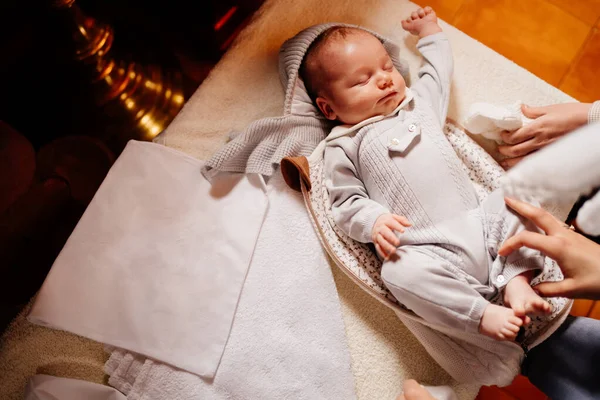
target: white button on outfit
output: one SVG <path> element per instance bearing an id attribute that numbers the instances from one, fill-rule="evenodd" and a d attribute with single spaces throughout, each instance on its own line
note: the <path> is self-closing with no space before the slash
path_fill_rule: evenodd
<path id="1" fill-rule="evenodd" d="M 414 124 L 410 124 L 408 128 L 409 132 L 414 132 L 416 129 L 416 125 Z"/>
<path id="2" fill-rule="evenodd" d="M 394 145 L 398 145 L 400 142 L 401 141 L 397 138 L 393 138 L 391 141 L 391 144 Z"/>
<path id="3" fill-rule="evenodd" d="M 504 283 L 505 281 L 505 277 L 502 275 L 498 275 L 497 278 L 497 283 L 500 284 Z"/>

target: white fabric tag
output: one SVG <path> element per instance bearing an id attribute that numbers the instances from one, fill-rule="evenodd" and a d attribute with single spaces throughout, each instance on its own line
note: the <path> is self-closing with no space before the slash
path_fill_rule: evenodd
<path id="1" fill-rule="evenodd" d="M 72 332 L 98 341 L 130 350 L 211 379 L 215 374 L 228 338 L 234 314 L 262 223 L 269 205 L 262 176 L 254 175 L 221 175 L 210 184 L 200 173 L 201 162 L 184 154 L 157 144 L 131 141 L 114 165 L 55 262 L 38 295 L 29 317 L 31 322 Z"/>

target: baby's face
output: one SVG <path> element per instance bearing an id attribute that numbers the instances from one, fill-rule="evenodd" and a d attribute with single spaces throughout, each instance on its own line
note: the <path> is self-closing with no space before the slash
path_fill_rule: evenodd
<path id="1" fill-rule="evenodd" d="M 343 39 L 337 40 L 329 45 L 321 54 L 323 61 L 326 86 L 321 91 L 321 95 L 316 100 L 317 104 L 323 113 L 328 119 L 341 121 L 346 124 L 356 124 L 368 118 L 378 115 L 386 115 L 393 111 L 405 97 L 406 84 L 404 80 L 393 64 L 391 59 L 380 41 L 370 33 L 354 33 Z"/>

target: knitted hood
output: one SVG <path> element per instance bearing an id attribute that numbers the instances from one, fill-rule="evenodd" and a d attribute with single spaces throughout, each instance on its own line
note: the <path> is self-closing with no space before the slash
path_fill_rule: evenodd
<path id="1" fill-rule="evenodd" d="M 281 46 L 279 54 L 279 76 L 285 92 L 283 116 L 260 119 L 250 124 L 246 129 L 213 155 L 204 165 L 202 173 L 209 179 L 221 172 L 253 173 L 270 176 L 279 165 L 282 159 L 286 157 L 308 156 L 327 135 L 333 127 L 334 123 L 324 118 L 312 102 L 299 75 L 300 65 L 311 43 L 322 33 L 329 28 L 339 26 L 362 29 L 377 37 L 388 52 L 395 66 L 408 83 L 408 66 L 399 58 L 399 47 L 391 41 L 374 32 L 358 26 L 339 23 L 326 23 L 307 28 L 288 40 Z"/>

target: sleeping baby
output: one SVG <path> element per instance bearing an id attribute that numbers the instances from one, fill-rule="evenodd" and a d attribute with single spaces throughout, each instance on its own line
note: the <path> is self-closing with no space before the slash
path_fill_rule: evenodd
<path id="1" fill-rule="evenodd" d="M 535 250 L 523 248 L 507 257 L 498 257 L 497 250 L 505 239 L 524 229 L 535 230 L 506 208 L 502 193 L 497 190 L 480 203 L 473 186 L 442 130 L 446 117 L 453 64 L 450 44 L 438 24 L 435 12 L 428 7 L 415 12 L 402 23 L 403 28 L 419 38 L 417 46 L 425 60 L 418 74 L 418 79 L 409 89 L 379 39 L 360 28 L 334 27 L 324 32 L 311 44 L 301 66 L 300 74 L 313 101 L 325 117 L 339 123 L 328 136 L 325 154 L 325 179 L 336 224 L 346 234 L 357 241 L 374 244 L 379 255 L 383 260 L 382 277 L 387 287 L 400 302 L 429 322 L 480 333 L 498 340 L 514 340 L 522 325 L 529 323 L 531 314 L 551 313 L 551 306 L 535 293 L 529 284 L 535 272 L 544 268 L 544 256 Z M 498 293 L 502 294 L 505 307 L 489 303 Z"/>

